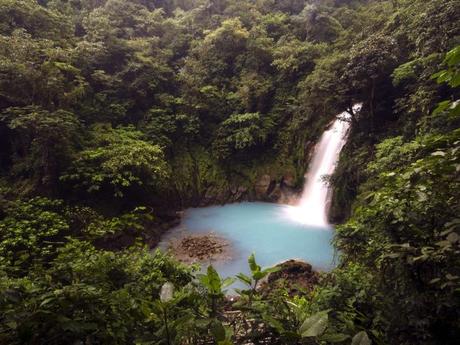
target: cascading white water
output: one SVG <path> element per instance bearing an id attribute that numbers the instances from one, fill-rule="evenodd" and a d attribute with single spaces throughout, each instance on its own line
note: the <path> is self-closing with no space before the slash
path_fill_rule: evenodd
<path id="1" fill-rule="evenodd" d="M 330 199 L 330 195 L 328 186 L 324 179 L 325 176 L 331 175 L 334 171 L 339 158 L 340 152 L 346 142 L 350 124 L 349 120 L 351 116 L 347 111 L 339 115 L 331 127 L 325 131 L 315 149 L 308 172 L 305 175 L 305 185 L 300 199 L 298 205 L 286 208 L 287 212 L 291 218 L 302 223 L 318 226 L 324 226 L 328 225 L 327 214 Z M 362 108 L 360 104 L 353 106 L 353 112 L 357 112 Z"/>

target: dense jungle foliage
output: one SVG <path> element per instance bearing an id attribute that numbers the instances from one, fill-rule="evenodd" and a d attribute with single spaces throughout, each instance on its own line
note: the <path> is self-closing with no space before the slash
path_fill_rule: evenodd
<path id="1" fill-rule="evenodd" d="M 460 0 L 0 0 L 0 344 L 406 344 L 456 344 L 460 338 L 460 105 Z M 262 270 L 252 255 L 248 261 L 252 274 L 234 277 L 246 284 L 235 304 L 225 298 L 224 290 L 233 279 L 222 279 L 211 266 L 204 275 L 149 247 L 158 241 L 165 215 L 217 194 L 222 202 L 235 189 L 247 191 L 243 198 L 256 199 L 253 189 L 261 175 L 268 174 L 278 180 L 291 175 L 295 187 L 300 187 L 312 145 L 336 114 L 349 110 L 352 131 L 335 174 L 327 179 L 334 191 L 330 218 L 338 224 L 334 242 L 341 255 L 339 268 L 322 275 L 315 289 L 292 296 L 285 287 L 266 293 L 256 288 L 273 269 Z M 362 110 L 354 114 L 352 105 L 362 103 Z"/>

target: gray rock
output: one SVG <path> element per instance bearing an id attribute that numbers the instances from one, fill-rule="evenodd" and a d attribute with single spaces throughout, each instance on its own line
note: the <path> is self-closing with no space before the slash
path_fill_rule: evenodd
<path id="1" fill-rule="evenodd" d="M 256 197 L 264 197 L 266 196 L 268 191 L 269 191 L 270 185 L 272 181 L 271 176 L 267 174 L 265 174 L 260 177 L 256 183 L 255 188 Z"/>

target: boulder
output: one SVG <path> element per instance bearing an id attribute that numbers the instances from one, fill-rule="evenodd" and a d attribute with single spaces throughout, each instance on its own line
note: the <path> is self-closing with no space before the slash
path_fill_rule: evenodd
<path id="1" fill-rule="evenodd" d="M 295 188 L 295 179 L 293 175 L 291 174 L 288 174 L 284 175 L 281 182 L 281 186 L 283 186 L 291 188 Z"/>
<path id="2" fill-rule="evenodd" d="M 232 195 L 232 201 L 240 201 L 244 200 L 248 190 L 248 188 L 243 186 L 237 186 L 233 187 L 232 187 L 231 191 Z"/>
<path id="3" fill-rule="evenodd" d="M 268 192 L 272 181 L 271 176 L 267 174 L 263 174 L 258 180 L 255 185 L 254 190 L 255 188 L 256 197 L 261 198 L 263 198 L 267 196 L 267 192 Z"/>
<path id="4" fill-rule="evenodd" d="M 273 202 L 278 202 L 282 196 L 282 191 L 279 183 L 275 183 L 268 195 L 269 200 Z"/>
<path id="5" fill-rule="evenodd" d="M 293 295 L 312 290 L 319 280 L 319 276 L 317 272 L 313 270 L 312 266 L 306 262 L 295 260 L 289 260 L 277 265 L 281 270 L 269 274 L 263 285 L 262 283 L 261 289 L 263 293 L 269 293 L 278 287 L 286 287 L 291 295 Z"/>
<path id="6" fill-rule="evenodd" d="M 228 202 L 231 201 L 231 195 L 232 195 L 231 191 L 224 187 L 211 186 L 206 189 L 206 191 L 200 201 L 199 206 L 205 206 L 219 204 L 223 204 Z"/>

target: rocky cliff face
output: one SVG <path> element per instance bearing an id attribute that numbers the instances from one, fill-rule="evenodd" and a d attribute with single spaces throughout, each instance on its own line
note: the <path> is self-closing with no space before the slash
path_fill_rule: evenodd
<path id="1" fill-rule="evenodd" d="M 210 205 L 244 201 L 261 201 L 285 203 L 288 204 L 293 202 L 296 198 L 299 192 L 295 187 L 295 180 L 293 175 L 288 174 L 280 177 L 267 174 L 263 174 L 255 180 L 255 182 L 252 186 L 234 185 L 231 184 L 222 188 L 222 186 L 212 186 L 208 187 L 199 203 L 199 206 L 206 206 Z"/>
<path id="2" fill-rule="evenodd" d="M 270 160 L 264 159 L 257 161 L 251 161 L 228 163 L 222 163 L 213 158 L 209 152 L 203 147 L 195 147 L 176 153 L 171 165 L 174 188 L 168 198 L 168 207 L 180 209 L 243 201 L 261 201 L 289 203 L 298 192 L 297 187 L 302 185 L 302 179 L 303 171 L 297 172 L 293 162 L 276 157 Z M 165 196 L 162 196 L 161 204 L 165 204 L 164 200 Z"/>

